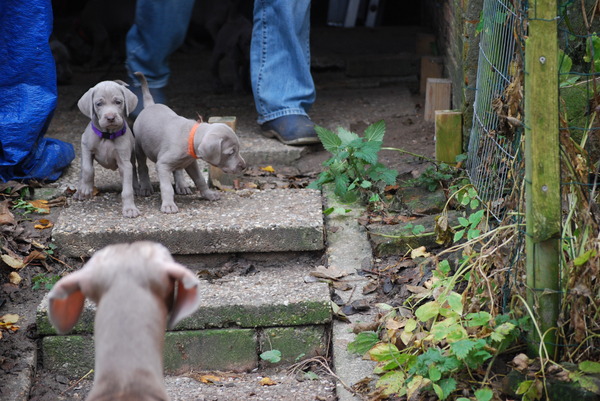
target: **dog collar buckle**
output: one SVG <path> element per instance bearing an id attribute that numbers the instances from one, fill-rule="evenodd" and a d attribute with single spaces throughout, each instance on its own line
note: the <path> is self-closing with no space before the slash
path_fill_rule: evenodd
<path id="1" fill-rule="evenodd" d="M 92 123 L 92 128 L 93 132 L 101 138 L 104 139 L 108 139 L 112 140 L 125 134 L 125 133 L 127 129 L 127 125 L 125 121 L 122 129 L 112 133 L 108 132 L 104 132 L 100 130 L 93 124 Z"/>

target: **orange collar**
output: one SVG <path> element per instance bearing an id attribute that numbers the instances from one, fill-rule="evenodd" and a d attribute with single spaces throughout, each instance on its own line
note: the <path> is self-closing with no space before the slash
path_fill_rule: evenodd
<path id="1" fill-rule="evenodd" d="M 202 121 L 197 121 L 191 129 L 189 133 L 188 140 L 188 154 L 192 156 L 193 158 L 197 159 L 199 158 L 196 154 L 194 146 L 194 141 L 195 133 L 197 129 L 201 122 Z"/>

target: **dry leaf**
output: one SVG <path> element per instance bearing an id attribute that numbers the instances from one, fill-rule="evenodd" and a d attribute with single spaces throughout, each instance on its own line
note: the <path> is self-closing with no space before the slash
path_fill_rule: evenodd
<path id="1" fill-rule="evenodd" d="M 409 284 L 405 285 L 406 290 L 407 289 L 411 292 L 417 294 L 421 294 L 430 292 L 426 288 L 418 286 L 408 285 Z"/>
<path id="2" fill-rule="evenodd" d="M 1 255 L 1 257 L 4 263 L 5 263 L 9 266 L 15 269 L 19 269 L 24 267 L 25 263 L 20 259 L 11 256 L 6 254 Z"/>
<path id="3" fill-rule="evenodd" d="M 9 205 L 8 207 L 9 200 L 4 200 L 6 201 L 0 202 L 0 225 L 15 225 L 16 221 L 14 220 L 14 216 L 10 210 Z"/>
<path id="4" fill-rule="evenodd" d="M 334 266 L 327 268 L 323 266 L 317 266 L 315 270 L 310 272 L 309 274 L 316 277 L 327 279 L 336 280 L 349 274 Z"/>
<path id="5" fill-rule="evenodd" d="M 27 202 L 37 209 L 36 213 L 43 214 L 49 214 L 50 212 L 50 208 L 47 200 L 37 199 L 39 200 L 32 200 Z"/>
<path id="6" fill-rule="evenodd" d="M 31 263 L 31 261 L 36 260 L 45 260 L 47 255 L 43 252 L 36 250 L 32 250 L 29 255 L 27 255 L 23 262 L 27 264 Z"/>
<path id="7" fill-rule="evenodd" d="M 9 282 L 16 285 L 19 285 L 22 280 L 22 279 L 18 273 L 16 272 L 11 272 L 9 275 Z"/>
<path id="8" fill-rule="evenodd" d="M 274 381 L 268 377 L 265 377 L 261 379 L 259 383 L 262 386 L 270 386 L 278 384 Z"/>
<path id="9" fill-rule="evenodd" d="M 413 249 L 411 252 L 411 256 L 410 254 L 411 259 L 414 259 L 418 257 L 429 257 L 431 254 L 427 252 L 426 253 L 426 248 L 425 246 L 421 246 L 421 247 Z"/>
<path id="10" fill-rule="evenodd" d="M 203 375 L 199 377 L 199 381 L 206 384 L 210 384 L 213 383 L 218 382 L 222 379 L 220 377 L 213 375 L 209 375 Z"/>
<path id="11" fill-rule="evenodd" d="M 35 225 L 34 224 L 34 228 L 39 229 L 45 229 L 53 227 L 53 223 L 50 220 L 46 219 L 41 219 L 38 222 L 40 223 Z"/>
<path id="12" fill-rule="evenodd" d="M 517 370 L 523 371 L 527 369 L 530 363 L 530 359 L 525 354 L 521 353 L 514 357 L 513 361 L 512 361 L 515 366 Z"/>
<path id="13" fill-rule="evenodd" d="M 406 322 L 405 321 L 401 322 L 398 321 L 394 319 L 388 319 L 385 325 L 386 329 L 393 330 L 397 330 L 405 326 Z"/>
<path id="14" fill-rule="evenodd" d="M 3 328 L 14 332 L 18 330 L 19 326 L 14 324 L 19 320 L 19 315 L 15 314 L 6 314 L 1 317 L 0 318 L 0 328 Z"/>
<path id="15" fill-rule="evenodd" d="M 274 168 L 270 165 L 265 167 L 260 167 L 261 170 L 266 172 L 273 173 L 275 172 Z"/>

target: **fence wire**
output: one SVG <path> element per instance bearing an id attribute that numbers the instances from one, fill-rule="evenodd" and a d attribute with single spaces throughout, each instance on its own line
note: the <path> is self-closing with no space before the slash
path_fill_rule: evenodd
<path id="1" fill-rule="evenodd" d="M 481 17 L 482 25 L 480 32 L 479 54 L 473 123 L 469 140 L 467 170 L 472 183 L 478 191 L 479 196 L 497 220 L 501 220 L 507 196 L 510 191 L 514 177 L 509 173 L 516 156 L 520 132 L 517 121 L 520 115 L 510 116 L 511 109 L 507 96 L 507 92 L 518 75 L 520 70 L 521 51 L 516 42 L 516 37 L 523 36 L 519 30 L 522 26 L 520 17 L 510 1 L 496 0 L 484 0 Z M 518 90 L 519 86 L 512 86 Z"/>

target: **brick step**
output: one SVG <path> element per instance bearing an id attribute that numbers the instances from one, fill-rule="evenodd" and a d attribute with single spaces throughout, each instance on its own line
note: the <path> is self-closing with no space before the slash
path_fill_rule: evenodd
<path id="1" fill-rule="evenodd" d="M 96 251 L 112 243 L 152 240 L 163 244 L 175 255 L 193 255 L 222 253 L 316 251 L 324 248 L 322 201 L 320 191 L 304 189 L 262 190 L 250 190 L 223 192 L 220 201 L 208 201 L 197 195 L 176 195 L 175 201 L 179 208 L 179 214 L 165 214 L 160 211 L 160 193 L 147 197 L 136 197 L 136 204 L 142 214 L 138 218 L 130 219 L 122 217 L 120 197 L 117 193 L 103 193 L 88 201 L 80 202 L 72 201 L 68 209 L 64 210 L 55 223 L 52 236 L 64 256 L 77 258 L 90 256 Z"/>
<path id="2" fill-rule="evenodd" d="M 166 333 L 164 356 L 166 374 L 177 374 L 190 369 L 205 370 L 249 371 L 266 364 L 259 359 L 260 353 L 274 349 L 281 351 L 282 357 L 280 364 L 292 364 L 299 356 L 307 357 L 325 354 L 328 346 L 329 326 L 332 320 L 328 284 L 319 282 L 305 283 L 305 278 L 315 266 L 293 264 L 281 269 L 259 267 L 256 274 L 244 276 L 234 273 L 214 281 L 201 280 L 202 303 L 194 314 L 180 322 L 174 330 Z M 37 313 L 37 325 L 39 334 L 43 336 L 41 351 L 43 355 L 44 368 L 72 376 L 83 375 L 94 367 L 93 325 L 95 306 L 87 300 L 81 319 L 70 335 L 58 336 L 50 324 L 47 315 L 47 297 L 39 305 Z"/>

